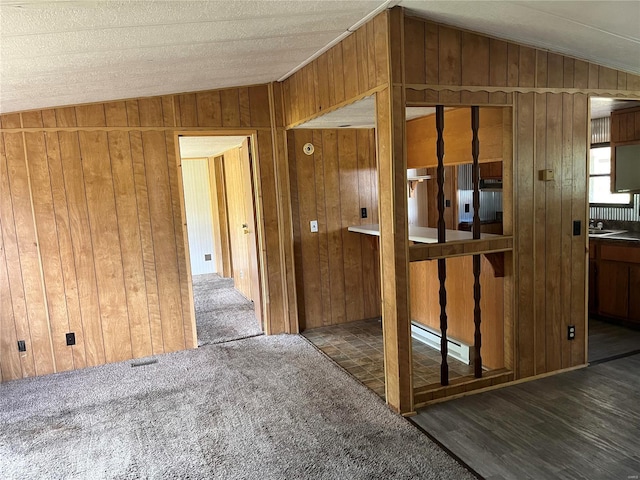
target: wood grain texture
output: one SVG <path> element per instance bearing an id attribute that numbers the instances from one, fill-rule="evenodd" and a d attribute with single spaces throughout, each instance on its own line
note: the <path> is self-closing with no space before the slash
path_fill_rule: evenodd
<path id="1" fill-rule="evenodd" d="M 176 131 L 187 135 L 191 129 L 257 127 L 268 135 L 259 137 L 257 171 L 262 183 L 261 198 L 266 198 L 260 253 L 268 279 L 264 286 L 270 333 L 285 332 L 283 286 L 294 276 L 281 263 L 287 235 L 280 223 L 278 203 L 283 200 L 271 186 L 281 181 L 272 165 L 282 153 L 274 151 L 270 133 L 272 123 L 268 84 L 218 91 L 190 93 L 77 106 L 1 116 L 0 125 L 3 131 L 0 153 L 2 257 L 0 276 L 7 277 L 0 291 L 3 301 L 0 322 L 0 342 L 4 346 L 0 355 L 1 381 L 195 347 L 195 333 L 180 203 L 179 170 L 175 145 Z M 64 334 L 74 331 L 77 345 L 66 346 Z M 16 340 L 25 340 L 27 351 L 18 356 Z"/>
<path id="2" fill-rule="evenodd" d="M 472 256 L 447 259 L 447 279 L 446 284 L 447 292 L 448 336 L 471 346 L 474 342 L 474 334 L 473 311 L 474 307 L 473 292 Z M 484 256 L 482 256 L 481 275 L 482 295 L 481 299 L 482 319 L 481 329 L 482 337 L 482 354 L 483 364 L 491 370 L 504 367 L 503 326 L 503 279 L 494 277 L 493 269 Z M 411 262 L 411 305 L 412 319 L 438 331 L 440 310 L 438 304 L 437 264 L 433 261 Z"/>
<path id="3" fill-rule="evenodd" d="M 360 208 L 367 208 L 368 215 L 374 215 L 377 209 L 377 192 L 375 174 L 375 149 L 371 148 L 373 130 L 336 130 L 291 130 L 288 135 L 293 216 L 295 220 L 295 249 L 297 261 L 296 268 L 301 329 L 305 329 L 375 317 L 380 315 L 379 283 L 377 246 L 359 234 L 347 231 L 348 226 L 375 221 L 375 217 L 360 219 Z M 303 144 L 311 142 L 316 146 L 313 156 L 306 156 L 302 150 Z M 309 224 L 313 220 L 318 220 L 319 232 L 311 234 Z"/>
<path id="4" fill-rule="evenodd" d="M 289 126 L 317 116 L 329 109 L 389 82 L 388 65 L 389 60 L 388 47 L 387 24 L 388 12 L 381 13 L 312 62 L 303 67 L 283 82 L 284 116 L 285 124 Z"/>

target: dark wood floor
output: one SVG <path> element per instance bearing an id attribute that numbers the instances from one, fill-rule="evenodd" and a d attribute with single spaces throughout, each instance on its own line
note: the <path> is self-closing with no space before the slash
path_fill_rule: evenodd
<path id="1" fill-rule="evenodd" d="M 487 480 L 516 479 L 583 479 L 624 480 L 640 478 L 640 355 L 634 355 L 583 369 L 431 406 L 421 410 L 412 420 Z"/>
<path id="2" fill-rule="evenodd" d="M 590 318 L 589 321 L 589 362 L 599 362 L 615 356 L 640 351 L 640 330 L 636 330 L 617 325 L 616 324 Z"/>

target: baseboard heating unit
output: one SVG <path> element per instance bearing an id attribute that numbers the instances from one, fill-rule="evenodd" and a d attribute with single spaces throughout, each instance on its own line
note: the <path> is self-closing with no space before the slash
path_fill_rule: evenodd
<path id="1" fill-rule="evenodd" d="M 440 352 L 441 340 L 441 336 L 440 332 L 420 324 L 416 322 L 412 322 L 411 329 L 412 338 Z M 470 352 L 472 347 L 454 339 L 448 338 L 448 356 L 449 356 L 467 365 L 471 365 Z"/>

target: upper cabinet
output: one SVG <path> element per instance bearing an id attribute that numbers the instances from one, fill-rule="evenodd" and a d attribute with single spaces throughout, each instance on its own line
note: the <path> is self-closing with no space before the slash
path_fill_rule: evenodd
<path id="1" fill-rule="evenodd" d="M 611 119 L 611 191 L 621 193 L 625 192 L 634 193 L 640 192 L 640 107 L 625 109 L 612 112 Z"/>
<path id="2" fill-rule="evenodd" d="M 480 107 L 479 147 L 479 162 L 511 161 L 512 151 L 512 132 L 511 107 Z M 471 122 L 471 109 L 466 107 L 445 110 L 444 135 L 444 165 L 455 165 L 469 163 L 473 160 L 471 150 L 472 137 Z M 437 136 L 435 114 L 408 121 L 406 130 L 407 138 L 407 168 L 413 168 L 432 167 L 437 165 L 436 146 Z"/>

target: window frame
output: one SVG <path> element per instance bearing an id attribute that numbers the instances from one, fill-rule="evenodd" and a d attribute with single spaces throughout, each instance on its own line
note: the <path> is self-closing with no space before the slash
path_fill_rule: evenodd
<path id="1" fill-rule="evenodd" d="M 629 203 L 600 203 L 602 202 L 595 203 L 589 202 L 589 207 L 601 207 L 606 208 L 610 207 L 621 208 L 633 208 L 633 195 L 628 193 L 627 194 L 629 197 Z M 611 182 L 612 175 L 611 170 L 606 174 L 592 174 L 590 170 L 587 179 L 587 188 L 589 189 L 590 179 L 593 177 L 609 177 Z M 603 142 L 601 143 L 594 143 L 590 144 L 589 152 L 595 148 L 611 147 L 610 142 Z M 587 199 L 589 201 L 589 192 L 588 190 Z M 589 163 L 591 158 L 589 155 Z"/>

